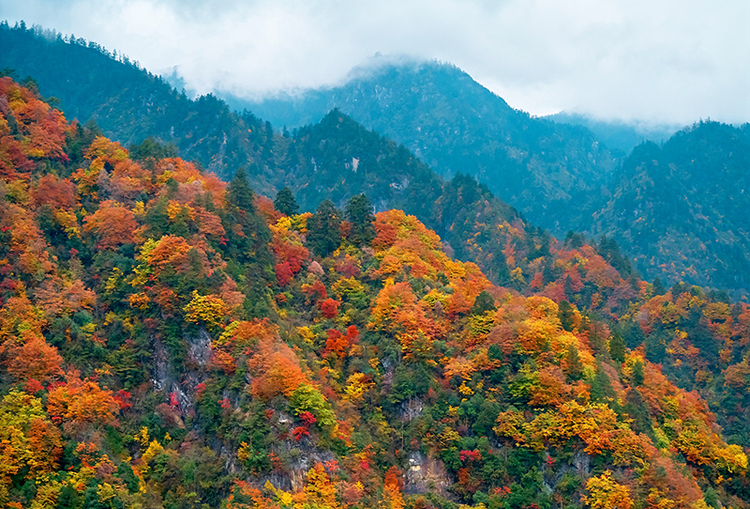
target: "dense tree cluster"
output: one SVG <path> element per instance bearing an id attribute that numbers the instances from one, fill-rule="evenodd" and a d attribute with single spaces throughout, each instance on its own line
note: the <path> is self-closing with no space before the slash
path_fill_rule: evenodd
<path id="1" fill-rule="evenodd" d="M 340 211 L 333 202 L 322 202 L 315 213 L 296 213 L 294 194 L 284 191 L 274 202 L 253 192 L 247 173 L 239 170 L 229 185 L 149 141 L 135 161 L 127 149 L 66 118 L 8 77 L 0 80 L 0 501 L 10 507 L 63 507 L 390 508 L 643 507 L 747 507 L 750 485 L 747 475 L 750 308 L 721 294 L 682 284 L 667 290 L 643 281 L 617 258 L 617 246 L 607 241 L 594 246 L 573 234 L 563 243 L 515 216 L 508 222 L 487 199 L 483 209 L 449 225 L 477 230 L 476 243 L 461 247 L 481 254 L 492 241 L 503 255 L 505 284 L 497 287 L 477 264 L 450 257 L 443 239 L 412 215 L 394 209 L 373 213 L 368 197 L 356 194 Z M 462 176 L 451 183 L 457 197 L 486 191 Z"/>

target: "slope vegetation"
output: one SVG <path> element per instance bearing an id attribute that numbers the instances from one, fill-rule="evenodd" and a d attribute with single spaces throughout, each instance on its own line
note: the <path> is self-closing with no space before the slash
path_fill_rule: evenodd
<path id="1" fill-rule="evenodd" d="M 595 234 L 605 234 L 616 237 L 625 250 L 633 255 L 639 268 L 652 277 L 735 290 L 746 295 L 750 285 L 750 137 L 750 123 L 738 128 L 714 122 L 702 122 L 678 133 L 662 146 L 648 143 L 638 146 L 625 162 L 613 187 L 613 197 L 602 210 L 594 215 L 594 224 L 589 229 Z"/>
<path id="2" fill-rule="evenodd" d="M 528 258 L 510 249 L 505 257 L 539 270 L 529 284 L 517 277 L 518 291 L 493 285 L 476 265 L 448 257 L 438 235 L 399 209 L 371 214 L 366 198 L 353 197 L 342 212 L 326 200 L 311 214 L 281 213 L 294 208 L 293 198 L 271 200 L 254 194 L 241 170 L 228 185 L 179 158 L 143 157 L 137 161 L 120 145 L 74 123 L 7 77 L 0 80 L 0 498 L 9 507 L 221 507 L 234 508 L 495 507 L 748 507 L 747 455 L 740 444 L 728 445 L 705 400 L 670 381 L 650 356 L 674 358 L 683 351 L 702 370 L 700 387 L 723 383 L 738 398 L 747 396 L 750 309 L 694 288 L 665 290 L 636 279 L 611 244 L 595 249 L 573 234 L 563 244 L 532 230 L 513 233 L 540 242 Z M 700 364 L 702 351 L 717 347 L 724 370 Z M 684 350 L 652 348 L 656 331 Z M 741 442 L 749 421 L 727 413 Z M 688 340 L 703 326 L 702 343 Z M 726 400 L 724 412 L 738 412 Z"/>
<path id="3" fill-rule="evenodd" d="M 315 122 L 333 108 L 337 108 L 364 125 L 403 144 L 443 176 L 448 177 L 458 172 L 471 174 L 499 197 L 519 210 L 532 222 L 558 232 L 564 231 L 581 212 L 582 206 L 599 197 L 617 163 L 611 153 L 597 142 L 593 134 L 584 127 L 567 125 L 532 117 L 526 113 L 512 108 L 502 99 L 480 85 L 458 68 L 438 62 L 401 65 L 386 65 L 336 88 L 308 92 L 300 97 L 272 99 L 259 103 L 243 103 L 256 113 L 278 125 L 298 125 Z"/>
<path id="4" fill-rule="evenodd" d="M 149 73 L 124 57 L 111 54 L 95 43 L 73 37 L 64 39 L 58 33 L 37 28 L 11 27 L 5 21 L 0 26 L 0 68 L 14 69 L 18 76 L 32 76 L 42 93 L 59 99 L 59 108 L 71 119 L 76 118 L 82 122 L 94 120 L 106 135 L 126 145 L 140 143 L 150 136 L 164 143 L 175 144 L 185 159 L 199 161 L 201 165 L 221 175 L 231 175 L 235 169 L 257 156 L 265 142 L 266 127 L 252 116 L 241 117 L 231 112 L 224 103 L 209 95 L 192 100 L 175 90 L 160 78 Z"/>

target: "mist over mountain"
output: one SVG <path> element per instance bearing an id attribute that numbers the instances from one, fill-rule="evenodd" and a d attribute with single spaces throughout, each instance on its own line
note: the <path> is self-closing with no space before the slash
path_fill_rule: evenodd
<path id="1" fill-rule="evenodd" d="M 433 62 L 386 64 L 367 72 L 336 88 L 305 92 L 299 96 L 281 97 L 254 103 L 245 103 L 246 107 L 277 125 L 293 126 L 316 121 L 333 108 L 337 108 L 362 124 L 404 145 L 442 176 L 449 176 L 459 172 L 471 174 L 500 198 L 521 211 L 530 221 L 562 234 L 571 222 L 579 220 L 584 206 L 606 195 L 606 183 L 619 162 L 612 153 L 600 144 L 592 133 L 584 127 L 561 124 L 531 116 L 508 105 L 504 100 L 474 81 L 469 75 L 452 65 Z"/>
<path id="2" fill-rule="evenodd" d="M 660 144 L 667 140 L 683 126 L 674 125 L 641 123 L 630 123 L 614 120 L 607 121 L 594 118 L 590 116 L 574 113 L 563 112 L 544 117 L 559 123 L 584 126 L 592 132 L 605 146 L 614 151 L 618 151 L 624 155 L 629 154 L 634 147 L 645 141 L 650 141 Z"/>
<path id="3" fill-rule="evenodd" d="M 329 108 L 337 108 L 370 127 L 399 141 L 440 172 L 462 171 L 472 175 L 530 220 L 557 233 L 571 229 L 596 237 L 603 234 L 616 239 L 648 277 L 735 290 L 738 297 L 747 293 L 747 216 L 740 205 L 728 214 L 718 211 L 716 204 L 745 204 L 741 183 L 749 177 L 745 162 L 750 153 L 744 141 L 744 129 L 716 123 L 703 123 L 675 134 L 676 126 L 653 126 L 597 121 L 587 117 L 562 113 L 539 120 L 516 110 L 456 68 L 446 64 L 409 62 L 383 65 L 362 73 L 340 87 L 266 100 L 250 106 L 275 122 L 291 126 L 315 120 Z M 633 171 L 634 161 L 650 150 L 660 153 L 661 169 L 642 162 L 641 173 Z M 734 185 L 728 185 L 727 172 L 734 174 Z M 621 158 L 636 148 L 623 165 Z M 659 190 L 647 192 L 643 185 Z M 710 137 L 700 134 L 711 129 Z"/>
<path id="4" fill-rule="evenodd" d="M 592 224 L 585 229 L 596 235 L 605 234 L 617 238 L 624 250 L 635 256 L 637 266 L 651 278 L 658 277 L 670 281 L 682 280 L 699 285 L 709 285 L 725 289 L 741 289 L 745 295 L 750 285 L 750 150 L 750 123 L 737 128 L 716 122 L 702 122 L 678 132 L 662 145 L 647 142 L 636 147 L 624 163 L 612 185 L 612 198 L 604 208 L 594 214 Z"/>
<path id="5" fill-rule="evenodd" d="M 127 145 L 140 142 L 149 137 L 176 145 L 185 158 L 199 161 L 203 166 L 225 176 L 229 167 L 235 168 L 247 163 L 257 150 L 258 143 L 252 134 L 263 136 L 263 125 L 247 125 L 222 102 L 210 95 L 192 100 L 160 78 L 139 67 L 125 56 L 110 53 L 96 43 L 61 35 L 50 30 L 20 28 L 14 29 L 5 23 L 0 26 L 0 68 L 12 68 L 19 78 L 32 77 L 43 94 L 59 99 L 59 106 L 71 120 L 95 121 L 105 134 Z"/>
<path id="6" fill-rule="evenodd" d="M 272 197 L 280 189 L 288 185 L 298 197 L 303 210 L 312 211 L 324 199 L 331 199 L 341 208 L 351 196 L 366 192 L 379 211 L 397 207 L 417 216 L 443 235 L 458 257 L 479 262 L 492 277 L 509 278 L 503 256 L 491 256 L 465 244 L 477 232 L 473 224 L 477 217 L 492 217 L 509 222 L 518 220 L 516 211 L 471 178 L 443 179 L 401 145 L 368 130 L 340 112 L 333 112 L 317 123 L 284 135 L 248 111 L 237 113 L 230 111 L 226 104 L 210 95 L 192 100 L 129 61 L 119 61 L 96 45 L 79 40 L 64 40 L 53 32 L 0 25 L 0 42 L 10 50 L 0 57 L 0 68 L 11 68 L 22 77 L 38 71 L 39 78 L 34 80 L 42 93 L 59 98 L 59 105 L 69 118 L 85 119 L 89 113 L 106 134 L 144 155 L 153 155 L 154 143 L 173 145 L 179 154 L 226 178 L 231 178 L 239 167 L 244 167 L 255 190 Z M 498 239 L 490 232 L 482 235 L 478 245 L 488 247 Z M 456 190 L 463 190 L 464 198 L 455 199 Z M 47 69 L 48 62 L 54 71 Z"/>
<path id="7" fill-rule="evenodd" d="M 482 208 L 467 202 L 463 210 L 428 205 L 446 203 L 447 184 L 452 173 L 474 177 L 497 197 L 490 200 L 498 215 L 509 218 L 507 210 L 517 211 L 532 225 L 547 227 L 561 237 L 570 229 L 594 236 L 605 234 L 621 243 L 625 254 L 649 277 L 659 277 L 670 284 L 680 280 L 735 291 L 737 297 L 745 294 L 749 283 L 742 273 L 747 229 L 742 215 L 706 215 L 693 190 L 702 189 L 724 170 L 724 159 L 693 151 L 688 143 L 667 143 L 672 158 L 681 151 L 702 162 L 701 176 L 693 176 L 696 164 L 683 167 L 679 178 L 657 178 L 659 191 L 641 203 L 643 190 L 633 191 L 639 184 L 632 173 L 622 169 L 617 150 L 608 151 L 587 128 L 534 118 L 515 110 L 454 66 L 432 63 L 397 62 L 358 72 L 351 82 L 339 88 L 260 103 L 255 110 L 237 113 L 212 95 L 192 100 L 122 57 L 116 58 L 93 43 L 65 40 L 50 31 L 12 29 L 6 25 L 0 29 L 0 38 L 6 51 L 0 58 L 0 67 L 14 68 L 19 76 L 34 75 L 42 94 L 56 96 L 68 118 L 96 119 L 105 133 L 126 144 L 139 143 L 148 137 L 176 146 L 180 154 L 227 178 L 244 165 L 256 190 L 269 196 L 288 185 L 308 211 L 326 197 L 341 206 L 352 196 L 365 191 L 379 210 L 397 206 L 417 215 L 445 238 L 461 258 L 478 261 L 485 270 L 506 280 L 509 272 L 497 257 L 485 260 L 484 251 L 466 246 L 470 235 L 479 234 L 467 213 Z M 280 122 L 296 114 L 297 122 L 310 122 L 306 128 L 279 131 L 256 115 L 268 115 Z M 718 203 L 742 202 L 737 186 L 711 185 Z M 383 134 L 392 129 L 394 143 L 359 126 L 349 110 Z M 721 136 L 734 136 L 733 128 L 717 129 L 709 145 L 728 144 Z M 633 143 L 633 130 L 617 128 L 615 137 Z M 746 157 L 746 147 L 740 143 L 732 152 L 731 160 Z M 491 249 L 497 238 L 481 234 L 483 249 Z M 662 211 L 644 221 L 634 210 Z M 327 116 L 330 105 L 344 105 L 324 122 L 314 118 Z M 674 215 L 675 202 L 687 203 L 684 214 Z M 455 229 L 451 210 L 466 227 Z M 639 233 L 646 223 L 654 233 Z M 738 165 L 738 182 L 746 175 Z M 407 141 L 399 148 L 399 133 Z M 695 183 L 685 188 L 685 179 Z"/>
<path id="8" fill-rule="evenodd" d="M 519 113 L 453 66 L 395 67 L 359 79 L 388 81 L 354 89 L 354 105 L 384 123 L 390 113 L 419 133 L 408 112 L 419 115 L 430 136 L 419 139 L 423 157 L 337 108 L 301 127 L 280 130 L 250 111 L 235 112 L 213 95 L 190 100 L 138 66 L 82 40 L 0 23 L 0 110 L 0 503 L 9 507 L 198 509 L 417 509 L 750 508 L 750 305 L 737 299 L 747 286 L 750 129 L 705 121 L 675 134 L 665 144 L 643 143 L 590 184 L 606 153 L 589 130 Z M 556 239 L 474 177 L 491 178 L 536 216 L 573 229 Z M 430 148 L 444 175 L 434 172 L 423 154 Z"/>

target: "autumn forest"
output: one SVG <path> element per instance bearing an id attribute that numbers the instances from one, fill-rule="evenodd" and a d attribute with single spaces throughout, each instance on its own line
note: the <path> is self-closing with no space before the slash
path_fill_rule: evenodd
<path id="1" fill-rule="evenodd" d="M 186 146 L 158 136 L 118 139 L 86 118 L 70 119 L 56 99 L 43 97 L 38 83 L 6 68 L 0 80 L 0 505 L 11 508 L 445 509 L 576 508 L 750 508 L 750 307 L 738 289 L 687 283 L 673 265 L 660 278 L 644 276 L 629 253 L 654 257 L 634 243 L 623 249 L 604 226 L 596 237 L 571 230 L 559 236 L 531 222 L 469 174 L 439 175 L 403 146 L 368 130 L 337 109 L 318 123 L 283 133 L 247 112 L 241 115 L 203 103 L 240 141 L 210 156 L 212 130 L 196 141 L 206 114 L 185 114 Z M 706 123 L 694 126 L 660 148 L 644 144 L 623 169 L 638 174 L 652 160 L 673 158 L 683 137 L 745 136 L 748 131 Z"/>

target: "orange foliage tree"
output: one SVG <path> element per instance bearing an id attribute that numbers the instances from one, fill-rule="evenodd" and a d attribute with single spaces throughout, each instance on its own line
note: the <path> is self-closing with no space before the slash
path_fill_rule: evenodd
<path id="1" fill-rule="evenodd" d="M 264 339 L 258 343 L 257 351 L 247 362 L 250 371 L 255 377 L 252 382 L 252 392 L 254 396 L 265 400 L 269 400 L 278 395 L 290 396 L 307 379 L 299 365 L 296 355 L 288 346 L 280 341 Z"/>
<path id="2" fill-rule="evenodd" d="M 111 391 L 101 388 L 96 382 L 89 380 L 80 380 L 76 374 L 69 374 L 67 383 L 56 387 L 49 391 L 47 403 L 47 410 L 53 420 L 60 421 L 75 427 L 87 424 L 99 425 L 112 423 L 120 406 L 113 396 Z"/>
<path id="3" fill-rule="evenodd" d="M 94 213 L 85 217 L 84 231 L 92 233 L 95 236 L 98 248 L 103 249 L 115 249 L 123 244 L 134 243 L 134 234 L 138 224 L 132 211 L 118 203 L 110 200 L 101 203 L 99 209 Z"/>
<path id="4" fill-rule="evenodd" d="M 7 370 L 16 381 L 23 381 L 34 379 L 44 384 L 49 383 L 59 378 L 63 373 L 62 366 L 62 359 L 58 353 L 56 348 L 47 344 L 43 337 L 31 331 L 26 331 L 22 336 L 24 342 L 21 346 L 14 345 L 7 349 L 8 357 Z"/>

